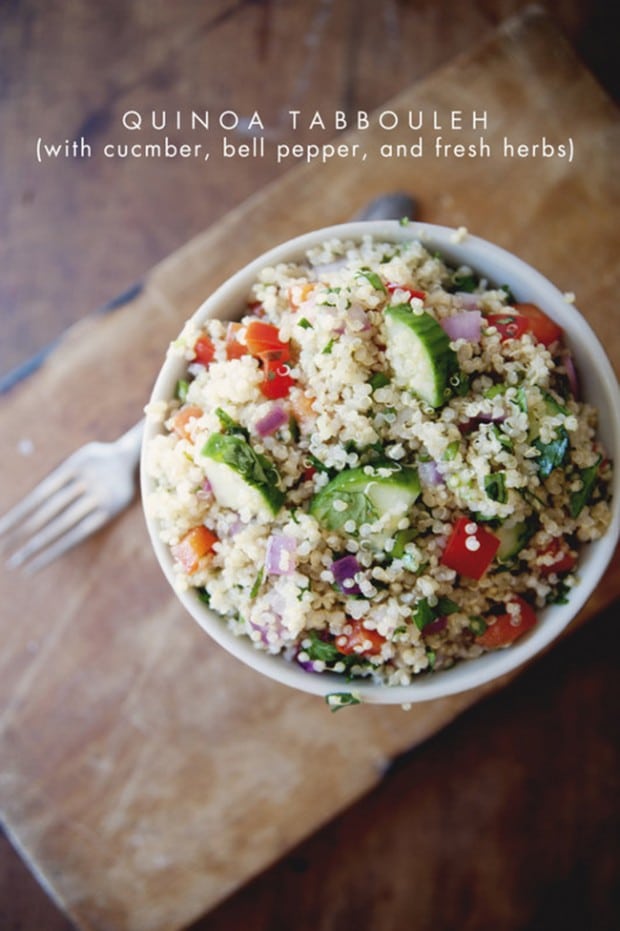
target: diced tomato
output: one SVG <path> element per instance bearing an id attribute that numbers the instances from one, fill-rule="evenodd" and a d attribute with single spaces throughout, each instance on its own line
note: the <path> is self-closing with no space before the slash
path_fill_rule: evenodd
<path id="1" fill-rule="evenodd" d="M 351 632 L 340 635 L 335 638 L 335 644 L 339 652 L 343 654 L 348 655 L 355 653 L 361 655 L 375 655 L 380 653 L 385 638 L 375 630 L 366 629 L 362 620 L 347 619 L 347 623 L 351 628 Z"/>
<path id="2" fill-rule="evenodd" d="M 295 384 L 295 380 L 290 374 L 288 365 L 284 364 L 280 361 L 265 361 L 263 366 L 264 378 L 259 387 L 265 397 L 272 400 L 283 398 L 288 396 L 290 390 Z"/>
<path id="3" fill-rule="evenodd" d="M 385 284 L 389 293 L 392 294 L 397 290 L 406 292 L 410 300 L 416 298 L 423 300 L 427 297 L 424 291 L 412 289 L 408 287 L 398 284 L 389 282 Z"/>
<path id="4" fill-rule="evenodd" d="M 246 346 L 250 354 L 265 362 L 271 362 L 276 361 L 282 363 L 288 361 L 290 357 L 290 351 L 289 344 L 279 340 L 278 329 L 275 325 L 258 320 L 253 320 L 246 326 L 245 337 Z"/>
<path id="5" fill-rule="evenodd" d="M 529 303 L 514 303 L 513 310 L 508 309 L 504 312 L 488 315 L 487 322 L 492 326 L 496 327 L 503 341 L 512 338 L 518 339 L 526 333 L 531 334 L 538 341 L 547 346 L 562 338 L 563 330 L 536 305 Z"/>
<path id="6" fill-rule="evenodd" d="M 302 423 L 315 420 L 317 416 L 316 412 L 313 407 L 313 404 L 316 399 L 313 397 L 309 397 L 304 393 L 298 392 L 292 400 L 291 405 L 297 421 Z"/>
<path id="7" fill-rule="evenodd" d="M 297 311 L 301 305 L 308 299 L 310 295 L 315 289 L 316 285 L 312 282 L 305 282 L 300 284 L 295 284 L 289 287 L 288 292 L 288 299 L 291 310 Z"/>
<path id="8" fill-rule="evenodd" d="M 519 609 L 514 615 L 508 611 L 495 617 L 483 633 L 476 637 L 476 642 L 488 649 L 495 649 L 509 645 L 536 625 L 537 619 L 535 611 L 527 601 L 519 596 L 513 596 L 506 602 L 506 606 L 515 604 Z"/>
<path id="9" fill-rule="evenodd" d="M 563 573 L 571 571 L 575 567 L 577 560 L 576 555 L 571 552 L 569 544 L 566 541 L 555 538 L 542 550 L 542 554 L 552 557 L 552 561 L 546 562 L 538 565 L 539 572 L 543 575 L 548 575 L 552 573 Z"/>
<path id="10" fill-rule="evenodd" d="M 195 361 L 208 366 L 214 358 L 215 352 L 215 348 L 213 343 L 210 338 L 205 335 L 198 338 L 194 346 Z"/>
<path id="11" fill-rule="evenodd" d="M 255 300 L 257 301 L 249 301 L 247 306 L 249 311 L 255 316 L 260 317 L 265 315 L 264 307 L 261 301 Z"/>
<path id="12" fill-rule="evenodd" d="M 302 473 L 302 481 L 310 481 L 316 473 L 317 471 L 314 466 L 307 466 Z"/>
<path id="13" fill-rule="evenodd" d="M 562 328 L 558 325 L 540 309 L 537 305 L 530 303 L 516 303 L 513 306 L 521 315 L 527 319 L 529 332 L 533 334 L 538 341 L 547 346 L 562 338 L 563 333 Z"/>
<path id="14" fill-rule="evenodd" d="M 490 326 L 495 327 L 498 331 L 502 340 L 514 339 L 518 339 L 529 331 L 529 326 L 526 318 L 517 314 L 506 311 L 506 312 L 495 314 L 491 314 L 487 317 L 487 321 Z"/>
<path id="15" fill-rule="evenodd" d="M 488 568 L 493 560 L 500 544 L 499 538 L 470 518 L 461 517 L 456 522 L 449 538 L 441 559 L 442 563 L 460 574 L 472 579 L 479 580 Z"/>
<path id="16" fill-rule="evenodd" d="M 190 421 L 200 418 L 203 413 L 202 409 L 194 405 L 184 405 L 174 416 L 172 423 L 172 430 L 182 438 L 189 438 L 190 434 L 189 427 Z"/>
<path id="17" fill-rule="evenodd" d="M 212 552 L 214 546 L 218 541 L 217 536 L 202 524 L 189 530 L 178 543 L 171 548 L 173 556 L 188 574 L 192 574 L 198 570 L 201 558 Z"/>
<path id="18" fill-rule="evenodd" d="M 238 341 L 238 336 L 243 328 L 242 324 L 235 322 L 228 323 L 225 345 L 227 359 L 237 359 L 248 353 L 247 347 Z"/>

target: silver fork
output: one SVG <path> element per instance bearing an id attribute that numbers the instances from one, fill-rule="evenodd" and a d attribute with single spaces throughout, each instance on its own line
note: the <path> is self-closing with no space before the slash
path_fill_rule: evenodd
<path id="1" fill-rule="evenodd" d="M 0 519 L 0 544 L 3 550 L 11 553 L 6 562 L 10 568 L 23 567 L 25 572 L 31 573 L 41 568 L 98 530 L 129 504 L 136 492 L 136 471 L 144 425 L 143 419 L 112 443 L 90 442 L 75 451 Z"/>
<path id="2" fill-rule="evenodd" d="M 76 451 L 38 484 L 26 497 L 0 518 L 0 550 L 11 553 L 5 561 L 10 568 L 23 567 L 26 572 L 31 573 L 43 567 L 97 531 L 130 503 L 136 491 L 136 469 L 145 421 L 141 421 L 113 443 L 90 442 Z M 416 218 L 417 204 L 408 194 L 394 192 L 380 195 L 365 205 L 353 219 L 361 220 Z"/>

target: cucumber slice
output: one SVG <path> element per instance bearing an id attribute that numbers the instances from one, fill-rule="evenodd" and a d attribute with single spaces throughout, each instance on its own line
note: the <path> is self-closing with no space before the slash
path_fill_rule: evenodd
<path id="1" fill-rule="evenodd" d="M 396 382 L 411 389 L 414 393 L 433 407 L 439 407 L 446 401 L 450 387 L 450 376 L 458 370 L 457 355 L 450 346 L 450 339 L 438 322 L 429 313 L 415 314 L 409 304 L 399 304 L 386 307 L 384 314 L 387 330 L 387 355 L 393 369 Z"/>
<path id="2" fill-rule="evenodd" d="M 524 521 L 510 527 L 503 525 L 493 531 L 500 540 L 500 544 L 496 556 L 499 562 L 508 562 L 522 550 L 534 533 L 534 529 L 528 522 Z"/>
<path id="3" fill-rule="evenodd" d="M 255 452 L 250 445 L 242 436 L 235 434 L 212 434 L 202 449 L 202 454 L 205 458 L 204 468 L 205 474 L 212 488 L 214 496 L 220 505 L 235 510 L 248 509 L 253 515 L 268 518 L 274 516 L 281 508 L 285 496 L 279 487 L 280 479 L 276 469 L 267 458 Z"/>
<path id="4" fill-rule="evenodd" d="M 348 521 L 354 521 L 357 528 L 363 523 L 372 523 L 382 517 L 393 518 L 387 523 L 396 525 L 419 496 L 421 489 L 417 470 L 392 463 L 381 463 L 342 471 L 313 497 L 308 511 L 325 527 L 331 530 L 341 530 Z"/>

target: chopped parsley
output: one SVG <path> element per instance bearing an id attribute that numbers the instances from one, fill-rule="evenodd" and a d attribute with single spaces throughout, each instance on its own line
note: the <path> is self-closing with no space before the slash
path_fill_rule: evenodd
<path id="1" fill-rule="evenodd" d="M 184 379 L 179 379 L 176 384 L 175 393 L 175 397 L 182 402 L 185 402 L 187 399 L 187 395 L 189 387 L 189 382 Z"/>
<path id="2" fill-rule="evenodd" d="M 263 582 L 264 572 L 262 567 L 258 572 L 250 592 L 250 598 L 254 600 L 257 596 Z"/>
<path id="3" fill-rule="evenodd" d="M 567 432 L 564 427 L 559 427 L 553 440 L 549 443 L 542 443 L 539 438 L 535 440 L 533 444 L 539 451 L 540 455 L 537 461 L 538 474 L 543 478 L 547 478 L 555 468 L 560 466 L 565 463 L 569 450 L 569 437 Z"/>
<path id="4" fill-rule="evenodd" d="M 368 381 L 369 386 L 370 385 L 373 392 L 378 389 L 387 386 L 390 382 L 390 378 L 386 373 L 382 372 L 377 372 L 372 375 Z"/>
<path id="5" fill-rule="evenodd" d="M 589 500 L 595 487 L 602 456 L 599 455 L 596 461 L 591 467 L 581 470 L 580 475 L 582 483 L 582 489 L 571 494 L 570 499 L 570 512 L 572 517 L 576 518 Z"/>
<path id="6" fill-rule="evenodd" d="M 222 426 L 224 433 L 230 435 L 237 435 L 241 436 L 247 440 L 249 440 L 249 431 L 236 421 L 225 411 L 222 408 L 218 407 L 215 412 Z"/>
<path id="7" fill-rule="evenodd" d="M 499 503 L 506 503 L 508 497 L 505 480 L 505 472 L 497 472 L 489 474 L 485 477 L 484 482 L 485 492 L 490 499 Z"/>
<path id="8" fill-rule="evenodd" d="M 333 692 L 335 693 L 330 693 L 325 696 L 325 701 L 332 712 L 339 710 L 344 707 L 361 704 L 361 698 L 358 693 L 346 692 Z"/>
<path id="9" fill-rule="evenodd" d="M 480 617 L 471 617 L 469 623 L 469 628 L 476 637 L 481 636 L 486 631 L 488 626 L 484 619 Z"/>
<path id="10" fill-rule="evenodd" d="M 378 274 L 366 268 L 361 268 L 358 275 L 367 279 L 372 286 L 377 290 L 385 294 L 388 293 L 384 283 Z"/>

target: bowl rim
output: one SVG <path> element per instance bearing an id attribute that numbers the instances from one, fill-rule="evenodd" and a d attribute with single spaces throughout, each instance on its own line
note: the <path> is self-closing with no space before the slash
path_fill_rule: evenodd
<path id="1" fill-rule="evenodd" d="M 243 300 L 260 270 L 267 266 L 302 257 L 308 249 L 331 239 L 361 240 L 365 236 L 388 241 L 420 240 L 425 247 L 439 251 L 451 264 L 468 265 L 497 284 L 507 284 L 518 299 L 536 302 L 566 330 L 567 342 L 576 358 L 578 370 L 594 395 L 604 425 L 606 452 L 616 464 L 620 462 L 620 425 L 616 416 L 620 406 L 620 394 L 614 370 L 594 330 L 573 304 L 541 272 L 501 246 L 467 232 L 452 227 L 416 221 L 381 220 L 349 222 L 311 230 L 280 243 L 258 255 L 223 282 L 202 303 L 188 319 L 198 324 L 209 318 L 234 319 L 244 312 Z M 596 587 L 613 556 L 620 533 L 620 468 L 615 468 L 611 492 L 612 520 L 602 539 L 586 544 L 579 558 L 584 582 L 574 587 L 568 604 L 545 607 L 540 613 L 545 620 L 508 648 L 489 652 L 477 658 L 460 661 L 448 669 L 414 678 L 410 685 L 387 686 L 362 680 L 348 683 L 334 673 L 310 673 L 286 658 L 256 649 L 248 638 L 234 635 L 220 616 L 198 600 L 194 593 L 177 589 L 168 546 L 159 539 L 156 521 L 143 509 L 149 536 L 158 561 L 177 598 L 197 623 L 226 651 L 266 677 L 302 692 L 323 696 L 336 692 L 352 692 L 364 702 L 378 704 L 410 704 L 445 697 L 485 685 L 514 671 L 550 646 L 574 619 Z M 150 402 L 169 398 L 183 361 L 167 354 L 152 388 Z M 143 503 L 150 492 L 151 482 L 145 469 L 146 450 L 151 438 L 161 431 L 161 425 L 147 419 L 140 458 L 140 483 Z M 592 368 L 579 362 L 597 361 Z"/>

